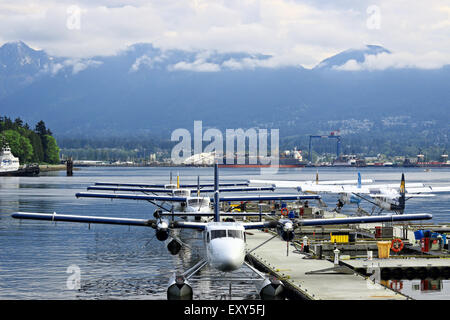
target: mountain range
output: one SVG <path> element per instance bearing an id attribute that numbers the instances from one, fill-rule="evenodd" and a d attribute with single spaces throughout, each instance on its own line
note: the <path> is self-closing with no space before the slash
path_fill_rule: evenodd
<path id="1" fill-rule="evenodd" d="M 34 50 L 22 41 L 5 43 L 0 49 L 0 114 L 13 118 L 20 117 L 31 124 L 43 119 L 57 137 L 143 135 L 157 135 L 170 139 L 170 133 L 177 128 L 193 129 L 193 120 L 203 120 L 203 128 L 216 127 L 222 130 L 254 127 L 280 129 L 281 137 L 297 137 L 340 130 L 341 135 L 364 135 L 376 137 L 388 132 L 409 135 L 426 135 L 441 144 L 448 144 L 450 96 L 450 65 L 438 69 L 394 68 L 350 71 L 340 70 L 347 62 L 363 63 L 368 56 L 392 53 L 381 46 L 369 45 L 359 49 L 350 49 L 323 60 L 316 67 L 308 69 L 301 66 L 271 66 L 271 55 L 242 53 L 223 53 L 207 51 L 160 50 L 151 44 L 142 43 L 133 45 L 115 55 L 79 59 L 51 56 L 43 50 Z"/>

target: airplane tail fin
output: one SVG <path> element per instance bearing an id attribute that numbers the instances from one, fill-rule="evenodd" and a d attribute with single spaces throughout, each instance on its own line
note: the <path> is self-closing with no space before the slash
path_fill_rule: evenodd
<path id="1" fill-rule="evenodd" d="M 220 219 L 219 200 L 219 181 L 218 168 L 218 164 L 219 163 L 215 162 L 214 167 L 214 221 L 219 223 Z"/>
<path id="2" fill-rule="evenodd" d="M 403 172 L 402 175 L 400 186 L 400 190 L 399 207 L 402 214 L 405 208 L 405 201 L 406 203 L 405 194 L 406 193 L 405 186 L 405 177 Z"/>
<path id="3" fill-rule="evenodd" d="M 177 174 L 177 189 L 181 188 L 180 187 L 179 174 Z"/>

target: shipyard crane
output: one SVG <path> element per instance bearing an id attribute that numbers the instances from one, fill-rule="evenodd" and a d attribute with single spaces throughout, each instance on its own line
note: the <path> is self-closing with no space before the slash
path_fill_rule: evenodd
<path id="1" fill-rule="evenodd" d="M 340 154 L 341 136 L 339 135 L 339 131 L 334 131 L 329 134 L 331 135 L 310 135 L 309 138 L 309 151 L 308 153 L 309 157 L 309 161 L 312 162 L 312 152 L 311 154 L 312 146 L 312 139 L 316 139 L 316 138 L 320 139 L 324 138 L 335 139 L 337 140 L 336 152 L 336 156 L 338 159 Z"/>

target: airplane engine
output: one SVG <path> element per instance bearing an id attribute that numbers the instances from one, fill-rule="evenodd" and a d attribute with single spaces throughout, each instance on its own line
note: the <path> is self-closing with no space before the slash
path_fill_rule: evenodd
<path id="1" fill-rule="evenodd" d="M 278 233 L 284 241 L 292 241 L 294 238 L 294 229 L 293 224 L 292 222 L 288 220 L 289 221 L 280 221 L 280 223 L 277 228 Z"/>
<path id="2" fill-rule="evenodd" d="M 274 277 L 270 277 L 263 280 L 262 281 L 259 285 L 259 293 L 262 300 L 284 300 L 284 287 L 280 280 Z"/>
<path id="3" fill-rule="evenodd" d="M 160 241 L 164 241 L 168 239 L 169 235 L 169 227 L 167 222 L 163 220 L 159 222 L 156 227 L 156 238 Z"/>
<path id="4" fill-rule="evenodd" d="M 168 251 L 173 255 L 175 255 L 179 253 L 182 247 L 182 245 L 176 239 L 172 239 L 168 244 L 167 247 Z"/>
<path id="5" fill-rule="evenodd" d="M 193 292 L 192 288 L 189 284 L 188 282 L 183 275 L 174 275 L 171 279 L 169 283 L 169 286 L 167 292 L 167 299 L 170 300 L 192 300 L 193 298 Z"/>

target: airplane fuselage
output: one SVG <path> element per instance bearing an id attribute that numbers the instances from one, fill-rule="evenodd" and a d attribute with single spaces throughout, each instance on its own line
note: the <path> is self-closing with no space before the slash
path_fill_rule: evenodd
<path id="1" fill-rule="evenodd" d="M 203 234 L 206 255 L 206 259 L 211 266 L 216 269 L 223 272 L 230 272 L 241 268 L 244 262 L 245 256 L 245 231 L 244 226 L 239 223 L 233 222 L 211 222 L 206 224 Z"/>

